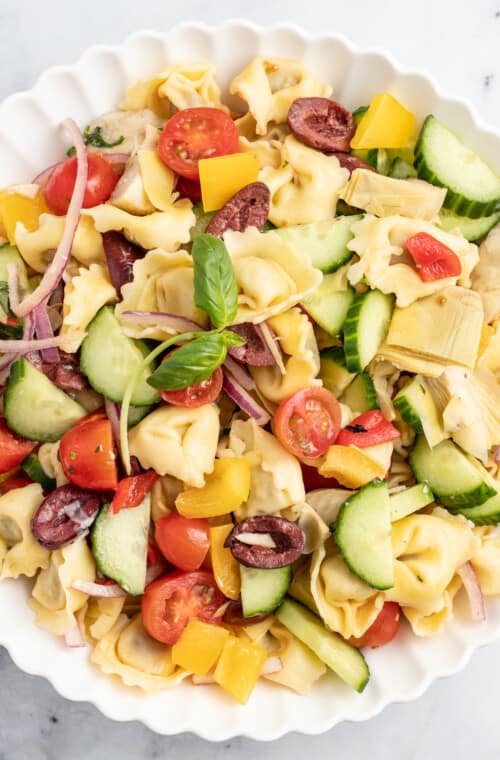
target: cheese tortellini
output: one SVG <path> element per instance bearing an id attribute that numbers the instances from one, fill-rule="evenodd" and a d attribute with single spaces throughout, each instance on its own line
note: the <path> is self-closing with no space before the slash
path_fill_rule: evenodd
<path id="1" fill-rule="evenodd" d="M 198 408 L 187 408 L 171 406 L 162 406 L 148 415 L 129 432 L 130 454 L 136 456 L 144 469 L 152 468 L 161 475 L 169 474 L 179 479 L 189 486 L 202 487 L 205 481 L 205 476 L 213 471 L 214 463 L 220 428 L 218 410 L 214 404 L 207 404 Z"/>
<path id="2" fill-rule="evenodd" d="M 31 531 L 31 520 L 44 498 L 43 492 L 40 484 L 34 483 L 22 488 L 11 490 L 0 497 L 0 580 L 7 578 L 16 578 L 22 575 L 32 578 L 38 570 L 48 567 L 50 557 L 50 553 L 38 544 Z"/>
<path id="3" fill-rule="evenodd" d="M 40 216 L 38 229 L 29 232 L 21 222 L 17 222 L 15 234 L 16 245 L 25 262 L 34 270 L 39 273 L 45 272 L 62 238 L 66 221 L 65 217 L 45 213 Z M 93 221 L 90 217 L 82 215 L 79 222 L 72 246 L 72 256 L 80 263 L 86 266 L 104 261 L 104 252 L 101 234 L 95 228 Z"/>
<path id="4" fill-rule="evenodd" d="M 306 314 L 295 308 L 289 311 L 271 318 L 267 322 L 276 335 L 281 349 L 284 354 L 284 361 L 286 372 L 284 376 L 276 365 L 269 367 L 253 367 L 251 371 L 260 393 L 273 402 L 278 403 L 302 388 L 321 385 L 322 381 L 317 378 L 320 366 L 319 353 L 312 325 Z"/>
<path id="5" fill-rule="evenodd" d="M 63 319 L 60 332 L 61 340 L 61 348 L 68 353 L 75 353 L 81 345 L 86 335 L 86 328 L 103 305 L 117 300 L 117 293 L 110 281 L 106 270 L 100 264 L 91 264 L 89 269 L 80 268 L 78 275 L 65 285 L 63 311 Z"/>
<path id="6" fill-rule="evenodd" d="M 480 541 L 480 544 L 470 561 L 475 572 L 483 594 L 488 595 L 493 595 L 500 594 L 500 537 L 497 526 L 475 527 L 474 532 Z"/>
<path id="7" fill-rule="evenodd" d="M 109 633 L 119 618 L 125 605 L 126 596 L 115 598 L 109 598 L 89 597 L 85 605 L 77 611 L 76 616 L 79 625 L 87 641 L 92 643 L 101 639 Z"/>
<path id="8" fill-rule="evenodd" d="M 69 481 L 62 466 L 59 456 L 60 441 L 55 442 L 48 442 L 41 445 L 38 451 L 38 459 L 42 468 L 48 477 L 55 479 L 57 487 L 67 484 Z"/>

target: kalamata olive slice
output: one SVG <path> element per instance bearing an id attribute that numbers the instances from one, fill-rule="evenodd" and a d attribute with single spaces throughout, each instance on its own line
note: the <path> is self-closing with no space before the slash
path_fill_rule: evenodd
<path id="1" fill-rule="evenodd" d="M 255 624 L 260 622 L 269 617 L 271 613 L 267 613 L 250 617 L 244 617 L 241 600 L 231 601 L 228 605 L 223 616 L 223 622 L 228 625 L 235 626 L 242 626 Z"/>
<path id="2" fill-rule="evenodd" d="M 100 504 L 99 496 L 93 492 L 84 490 L 74 485 L 64 485 L 50 493 L 41 504 L 32 519 L 31 527 L 33 535 L 39 544 L 50 550 L 58 549 L 74 541 L 88 529 L 97 515 Z"/>
<path id="3" fill-rule="evenodd" d="M 250 567 L 269 569 L 287 566 L 291 564 L 301 556 L 305 543 L 305 536 L 303 531 L 297 524 L 280 517 L 272 516 L 256 516 L 245 519 L 234 527 L 226 540 L 225 544 L 240 563 Z M 252 533 L 256 543 L 248 543 L 248 537 Z M 239 539 L 245 536 L 245 541 Z"/>
<path id="4" fill-rule="evenodd" d="M 355 169 L 366 169 L 375 172 L 374 167 L 369 164 L 361 159 L 348 153 L 336 151 L 329 154 L 336 157 L 340 163 L 341 167 L 348 169 L 351 174 Z"/>
<path id="5" fill-rule="evenodd" d="M 336 101 L 321 97 L 297 98 L 292 104 L 289 110 L 287 119 L 289 128 L 296 138 L 307 145 L 322 151 L 350 151 L 350 141 L 356 128 L 352 114 Z"/>
<path id="6" fill-rule="evenodd" d="M 244 187 L 233 196 L 213 217 L 207 227 L 206 232 L 220 238 L 227 229 L 243 232 L 249 227 L 253 226 L 262 231 L 269 213 L 270 203 L 270 192 L 267 186 L 261 182 L 254 182 Z"/>
<path id="7" fill-rule="evenodd" d="M 132 243 L 120 233 L 115 231 L 108 231 L 103 234 L 103 245 L 109 272 L 111 281 L 119 295 L 122 286 L 133 280 L 133 265 L 136 260 L 144 257 L 145 251 L 138 246 Z"/>
<path id="8" fill-rule="evenodd" d="M 243 323 L 231 326 L 229 329 L 241 337 L 246 341 L 243 345 L 231 348 L 229 350 L 230 355 L 239 361 L 252 366 L 274 366 L 276 362 L 263 336 L 260 326 L 249 323 Z M 269 329 L 274 337 L 270 327 Z"/>

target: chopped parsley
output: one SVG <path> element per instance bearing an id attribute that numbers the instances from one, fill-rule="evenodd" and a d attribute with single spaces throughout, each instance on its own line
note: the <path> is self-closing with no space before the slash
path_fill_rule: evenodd
<path id="1" fill-rule="evenodd" d="M 102 135 L 102 126 L 96 126 L 91 132 L 88 124 L 83 131 L 83 137 L 85 145 L 103 148 L 108 148 L 115 147 L 123 143 L 125 139 L 125 135 L 121 135 L 115 142 L 107 142 Z M 67 150 L 67 156 L 71 157 L 75 155 L 76 151 L 75 147 L 73 146 Z"/>

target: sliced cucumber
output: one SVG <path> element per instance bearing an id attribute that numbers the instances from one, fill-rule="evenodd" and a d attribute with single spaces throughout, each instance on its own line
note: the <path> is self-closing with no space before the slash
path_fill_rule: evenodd
<path id="1" fill-rule="evenodd" d="M 449 439 L 444 440 L 431 449 L 423 435 L 419 435 L 408 459 L 418 481 L 427 482 L 435 495 L 444 506 L 454 509 L 460 509 L 464 507 L 474 507 L 484 503 L 496 494 L 496 490 L 492 486 L 487 472 L 474 460 L 465 453 Z"/>
<path id="2" fill-rule="evenodd" d="M 446 231 L 450 232 L 458 228 L 467 240 L 473 242 L 481 239 L 494 227 L 500 222 L 500 213 L 495 213 L 489 216 L 472 219 L 462 216 L 457 215 L 446 209 L 442 209 L 439 215 L 439 226 Z"/>
<path id="3" fill-rule="evenodd" d="M 195 215 L 195 224 L 191 227 L 189 232 L 191 241 L 200 233 L 204 233 L 214 214 L 214 212 L 205 212 L 202 203 L 200 202 L 193 206 L 193 211 Z"/>
<path id="4" fill-rule="evenodd" d="M 291 580 L 291 565 L 280 568 L 262 569 L 240 565 L 241 587 L 241 600 L 244 618 L 271 612 L 279 606 L 287 591 Z"/>
<path id="5" fill-rule="evenodd" d="M 394 305 L 393 295 L 387 295 L 378 290 L 370 290 L 356 298 L 352 303 L 347 314 L 344 327 L 344 349 L 346 357 L 346 367 L 353 372 L 362 371 L 376 354 L 387 335 Z"/>
<path id="6" fill-rule="evenodd" d="M 354 411 L 361 413 L 378 408 L 377 396 L 374 384 L 372 379 L 368 373 L 364 372 L 358 374 L 341 396 L 340 401 L 350 407 Z"/>
<path id="7" fill-rule="evenodd" d="M 16 247 L 7 244 L 0 247 L 0 281 L 8 282 L 8 267 L 10 263 L 15 264 L 18 268 L 19 279 L 21 287 L 25 289 L 28 287 L 27 271 L 26 266 Z"/>
<path id="8" fill-rule="evenodd" d="M 41 372 L 36 369 L 26 359 L 21 358 L 12 365 L 4 398 L 4 412 L 9 427 L 15 432 L 28 439 L 42 442 L 59 440 L 80 418 L 86 415 L 85 409 L 59 388 Z"/>
<path id="9" fill-rule="evenodd" d="M 21 467 L 32 480 L 40 484 L 44 491 L 53 491 L 56 487 L 56 480 L 47 475 L 47 474 L 41 465 L 37 455 L 32 453 L 22 462 Z"/>
<path id="10" fill-rule="evenodd" d="M 500 494 L 498 493 L 478 506 L 465 508 L 461 508 L 457 510 L 453 510 L 454 514 L 461 514 L 477 525 L 494 525 L 500 522 Z"/>
<path id="11" fill-rule="evenodd" d="M 431 504 L 434 500 L 434 496 L 431 489 L 427 483 L 418 483 L 418 485 L 412 486 L 390 496 L 390 516 L 391 522 L 397 521 Z"/>
<path id="12" fill-rule="evenodd" d="M 128 428 L 131 428 L 138 424 L 141 420 L 151 412 L 154 406 L 130 406 L 128 414 Z"/>
<path id="13" fill-rule="evenodd" d="M 354 290 L 350 287 L 346 290 L 338 290 L 338 283 L 339 278 L 337 273 L 325 274 L 322 281 L 312 294 L 301 301 L 301 305 L 322 329 L 330 335 L 335 336 L 339 335 L 342 330 L 349 309 L 354 299 Z"/>
<path id="14" fill-rule="evenodd" d="M 362 215 L 358 214 L 354 216 L 342 217 L 332 220 L 326 220 L 314 223 L 290 226 L 278 229 L 277 233 L 291 244 L 300 253 L 308 256 L 314 266 L 326 274 L 336 271 L 353 257 L 354 253 L 348 249 L 347 245 L 353 237 L 351 229 L 353 223 L 361 219 Z"/>
<path id="15" fill-rule="evenodd" d="M 370 674 L 367 663 L 360 650 L 351 646 L 339 635 L 326 629 L 321 620 L 315 615 L 296 601 L 286 598 L 275 614 L 276 618 L 295 636 L 307 646 L 330 668 L 343 680 L 358 692 L 362 692 L 368 682 Z"/>
<path id="16" fill-rule="evenodd" d="M 394 586 L 394 573 L 391 537 L 390 505 L 387 481 L 375 480 L 363 487 L 343 504 L 335 524 L 335 539 L 345 562 L 351 571 L 373 588 L 384 590 Z"/>
<path id="17" fill-rule="evenodd" d="M 431 448 L 446 438 L 440 415 L 425 380 L 422 376 L 416 375 L 395 397 L 393 402 L 402 419 L 419 433 L 424 433 L 427 441 Z"/>
<path id="18" fill-rule="evenodd" d="M 363 116 L 368 110 L 368 106 L 360 106 L 352 112 L 353 119 L 356 126 L 359 125 L 360 121 Z"/>
<path id="19" fill-rule="evenodd" d="M 417 172 L 415 168 L 410 164 L 403 159 L 397 156 L 397 157 L 393 159 L 388 175 L 390 178 L 405 179 L 413 178 L 417 177 Z"/>
<path id="20" fill-rule="evenodd" d="M 123 332 L 111 306 L 103 306 L 87 328 L 87 336 L 82 344 L 80 362 L 82 372 L 86 375 L 91 386 L 97 391 L 114 402 L 122 402 L 128 381 L 149 351 L 144 341 L 130 339 Z M 159 392 L 146 382 L 155 367 L 149 367 L 143 370 L 142 376 L 135 388 L 131 401 L 134 406 L 144 406 L 156 403 L 160 400 Z"/>
<path id="21" fill-rule="evenodd" d="M 465 145 L 460 138 L 433 115 L 429 115 L 425 120 L 415 150 L 415 165 L 419 177 L 436 185 L 447 188 L 447 194 L 443 206 L 460 215 L 473 218 L 491 215 L 496 211 L 500 203 L 500 176 L 472 150 Z"/>
<path id="22" fill-rule="evenodd" d="M 139 595 L 144 592 L 146 576 L 148 541 L 151 505 L 149 493 L 139 506 L 122 510 L 117 514 L 109 515 L 109 504 L 103 507 L 93 525 L 91 532 L 92 551 L 99 571 L 104 575 L 114 580 L 126 591 L 132 595 Z"/>
<path id="23" fill-rule="evenodd" d="M 345 355 L 342 348 L 336 346 L 324 349 L 320 353 L 320 369 L 319 376 L 323 383 L 324 387 L 332 393 L 338 398 L 351 382 L 356 375 L 348 371 L 345 365 Z"/>

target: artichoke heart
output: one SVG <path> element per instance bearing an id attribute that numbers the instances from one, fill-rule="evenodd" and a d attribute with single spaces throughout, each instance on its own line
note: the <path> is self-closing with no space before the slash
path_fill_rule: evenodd
<path id="1" fill-rule="evenodd" d="M 435 219 L 443 204 L 446 194 L 446 189 L 435 186 L 420 180 L 404 180 L 387 177 L 367 169 L 355 169 L 341 197 L 348 204 L 362 209 L 379 217 L 398 215 L 430 221 Z"/>

